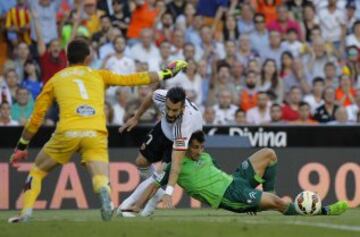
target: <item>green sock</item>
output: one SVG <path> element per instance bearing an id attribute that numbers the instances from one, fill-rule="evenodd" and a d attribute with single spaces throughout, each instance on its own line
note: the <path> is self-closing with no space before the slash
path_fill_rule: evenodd
<path id="1" fill-rule="evenodd" d="M 283 214 L 286 215 L 299 215 L 297 212 L 293 203 L 290 203 L 288 207 Z"/>
<path id="2" fill-rule="evenodd" d="M 266 168 L 263 178 L 265 181 L 263 184 L 263 190 L 267 192 L 275 192 L 276 170 L 277 172 L 277 163 L 276 161 L 272 163 Z"/>

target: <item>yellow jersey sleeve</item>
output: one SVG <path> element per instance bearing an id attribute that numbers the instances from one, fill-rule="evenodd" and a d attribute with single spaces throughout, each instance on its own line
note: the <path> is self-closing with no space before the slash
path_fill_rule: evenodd
<path id="1" fill-rule="evenodd" d="M 37 98 L 35 102 L 35 105 L 31 116 L 27 122 L 25 126 L 26 130 L 27 130 L 32 133 L 36 133 L 37 131 L 41 125 L 45 115 L 50 106 L 52 105 L 54 97 L 52 80 L 49 80 L 45 85 L 42 90 L 42 91 Z"/>
<path id="2" fill-rule="evenodd" d="M 121 75 L 107 70 L 97 70 L 97 71 L 103 79 L 104 82 L 106 86 L 116 85 L 121 86 L 131 86 L 142 85 L 146 85 L 151 83 L 149 74 L 148 72 L 144 72 L 125 75 Z"/>

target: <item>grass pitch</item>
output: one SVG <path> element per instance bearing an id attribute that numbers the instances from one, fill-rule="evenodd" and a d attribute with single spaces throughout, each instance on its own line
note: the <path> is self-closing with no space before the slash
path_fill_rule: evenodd
<path id="1" fill-rule="evenodd" d="M 360 208 L 348 210 L 344 215 L 338 216 L 315 216 L 311 217 L 301 216 L 294 216 L 290 217 L 281 215 L 275 212 L 264 212 L 260 213 L 256 216 L 249 216 L 245 214 L 236 214 L 222 210 L 200 209 L 187 209 L 159 210 L 151 217 L 145 218 L 141 217 L 133 218 L 115 218 L 110 222 L 102 222 L 100 219 L 100 213 L 96 210 L 70 210 L 48 211 L 35 211 L 33 219 L 29 223 L 13 224 L 7 224 L 7 218 L 17 214 L 13 211 L 0 211 L 0 237 L 58 237 L 76 236 L 93 237 L 103 237 L 107 236 L 116 237 L 128 237 L 133 236 L 142 237 L 179 236 L 184 237 L 193 236 L 200 237 L 204 236 L 208 237 L 217 236 L 222 237 L 235 236 L 258 237 L 262 236 L 277 237 L 283 236 L 300 237 L 322 236 L 331 237 L 360 236 Z"/>

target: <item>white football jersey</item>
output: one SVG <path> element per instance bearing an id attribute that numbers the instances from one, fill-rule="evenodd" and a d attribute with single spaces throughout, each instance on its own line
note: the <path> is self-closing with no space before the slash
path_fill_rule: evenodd
<path id="1" fill-rule="evenodd" d="M 202 130 L 203 126 L 203 120 L 201 112 L 193 103 L 186 99 L 185 104 L 185 108 L 183 114 L 172 123 L 169 123 L 166 119 L 166 98 L 167 90 L 160 89 L 153 92 L 153 100 L 162 115 L 161 120 L 161 127 L 164 134 L 169 140 L 173 141 L 173 148 L 176 150 L 186 150 L 188 147 L 188 143 L 192 134 L 198 130 Z"/>

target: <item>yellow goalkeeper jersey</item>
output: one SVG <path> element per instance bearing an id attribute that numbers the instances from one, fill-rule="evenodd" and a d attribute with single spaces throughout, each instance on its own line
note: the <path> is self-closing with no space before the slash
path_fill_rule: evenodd
<path id="1" fill-rule="evenodd" d="M 94 70 L 86 66 L 73 66 L 62 70 L 56 74 L 47 82 L 36 100 L 34 109 L 30 118 L 25 126 L 28 131 L 35 133 L 40 126 L 47 111 L 52 104 L 54 100 L 58 103 L 60 112 L 56 130 L 60 132 L 68 130 L 89 130 L 106 131 L 106 120 L 104 110 L 104 99 L 106 87 L 111 85 L 128 86 L 142 85 L 150 83 L 150 78 L 148 72 L 125 75 L 121 75 L 105 70 Z"/>

